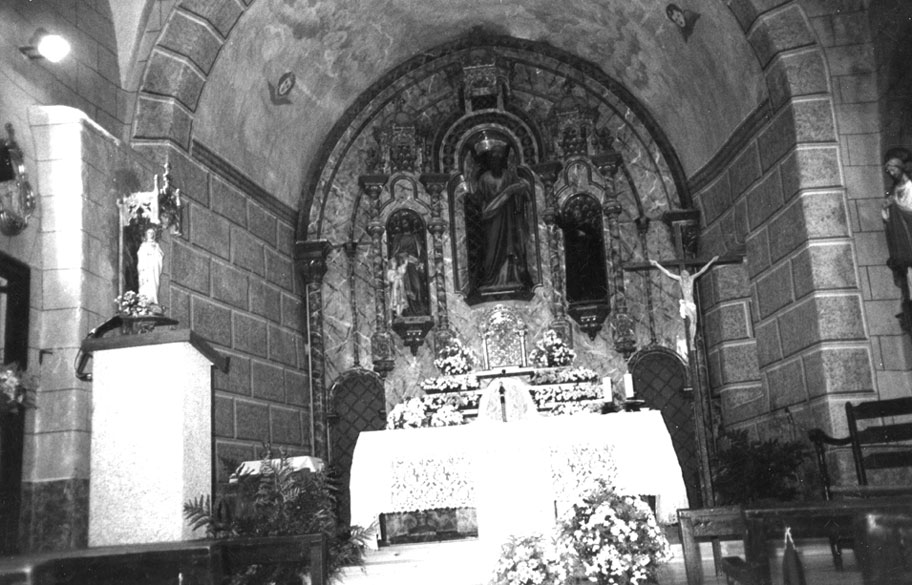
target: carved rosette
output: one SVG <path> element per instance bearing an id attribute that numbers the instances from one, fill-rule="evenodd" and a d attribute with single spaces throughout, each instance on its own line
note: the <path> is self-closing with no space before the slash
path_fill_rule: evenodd
<path id="1" fill-rule="evenodd" d="M 371 350 L 374 370 L 383 377 L 394 368 L 394 347 L 391 336 L 387 328 L 386 284 L 385 280 L 384 261 L 382 249 L 382 238 L 384 231 L 384 226 L 380 219 L 380 195 L 389 178 L 387 175 L 360 175 L 359 184 L 368 198 L 370 219 L 368 223 L 367 230 L 372 240 L 371 255 L 373 271 L 373 281 L 375 304 L 375 330 L 371 337 Z"/>

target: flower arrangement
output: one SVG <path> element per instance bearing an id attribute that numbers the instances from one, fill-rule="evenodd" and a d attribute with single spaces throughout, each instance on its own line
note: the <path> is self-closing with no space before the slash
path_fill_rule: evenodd
<path id="1" fill-rule="evenodd" d="M 574 384 L 569 388 L 557 386 L 549 386 L 538 388 L 532 388 L 531 393 L 537 407 L 541 408 L 548 405 L 598 399 L 602 397 L 602 389 L 600 385 L 589 383 L 582 384 Z"/>
<path id="2" fill-rule="evenodd" d="M 480 387 L 477 377 L 471 374 L 463 374 L 465 375 L 441 376 L 433 378 L 428 378 L 421 382 L 420 386 L 426 393 L 437 393 L 462 392 L 479 389 Z"/>
<path id="3" fill-rule="evenodd" d="M 145 295 L 140 295 L 133 291 L 127 291 L 114 299 L 117 314 L 125 316 L 149 316 L 162 313 L 161 308 Z"/>
<path id="4" fill-rule="evenodd" d="M 566 582 L 568 578 L 567 550 L 561 548 L 561 542 L 555 539 L 546 539 L 539 535 L 512 538 L 502 546 L 502 553 L 497 565 L 493 585 L 554 585 Z"/>
<path id="5" fill-rule="evenodd" d="M 591 382 L 597 382 L 599 379 L 599 374 L 593 370 L 583 367 L 565 369 L 557 370 L 535 371 L 530 376 L 530 383 L 533 385 L 540 385 L 570 383 Z"/>
<path id="6" fill-rule="evenodd" d="M 402 403 L 396 405 L 387 417 L 387 429 L 395 429 L 450 426 L 464 424 L 465 420 L 462 414 L 458 409 L 459 405 L 454 399 L 442 398 L 435 396 L 426 395 L 419 397 L 413 397 Z"/>
<path id="7" fill-rule="evenodd" d="M 585 495 L 581 501 L 573 506 L 573 511 L 562 523 L 562 533 L 575 553 L 576 572 L 601 585 L 636 585 L 655 579 L 658 565 L 671 558 L 670 547 L 649 506 L 638 497 L 617 494 L 606 482 L 600 481 L 598 487 Z"/>
<path id="8" fill-rule="evenodd" d="M 552 367 L 567 366 L 571 364 L 576 357 L 576 353 L 568 346 L 564 340 L 560 338 L 554 330 L 550 329 L 545 332 L 541 340 L 538 341 L 535 348 L 529 353 L 530 361 L 537 367 Z"/>
<path id="9" fill-rule="evenodd" d="M 0 414 L 17 413 L 20 408 L 35 408 L 35 393 L 37 389 L 37 383 L 34 377 L 26 374 L 15 364 L 5 364 L 0 371 Z"/>
<path id="10" fill-rule="evenodd" d="M 464 346 L 460 340 L 456 338 L 452 338 L 438 353 L 434 364 L 445 376 L 456 376 L 468 373 L 474 364 L 475 360 L 475 356 L 471 349 Z"/>

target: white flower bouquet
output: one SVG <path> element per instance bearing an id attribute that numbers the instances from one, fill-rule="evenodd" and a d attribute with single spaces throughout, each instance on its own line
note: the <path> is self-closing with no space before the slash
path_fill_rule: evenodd
<path id="1" fill-rule="evenodd" d="M 456 338 L 454 338 L 438 352 L 437 357 L 434 362 L 435 366 L 446 376 L 456 376 L 468 373 L 472 368 L 475 362 L 475 356 L 471 349 L 467 348 Z"/>
<path id="2" fill-rule="evenodd" d="M 575 351 L 570 348 L 563 339 L 562 340 L 552 328 L 545 332 L 541 340 L 538 341 L 535 348 L 529 354 L 530 360 L 535 367 L 557 367 L 570 365 L 576 357 Z"/>
<path id="3" fill-rule="evenodd" d="M 565 558 L 568 551 L 561 548 L 561 543 L 553 539 L 547 539 L 538 535 L 512 538 L 502 546 L 501 556 L 498 562 L 494 579 L 494 585 L 557 585 L 565 583 L 569 576 L 567 571 L 569 564 Z"/>
<path id="4" fill-rule="evenodd" d="M 480 386 L 476 376 L 468 373 L 463 375 L 448 375 L 425 379 L 420 386 L 425 392 L 430 393 L 465 392 L 471 390 L 477 390 Z"/>
<path id="5" fill-rule="evenodd" d="M 426 395 L 419 397 L 413 397 L 402 403 L 396 405 L 387 417 L 387 429 L 417 428 L 450 426 L 464 424 L 465 420 L 459 409 L 460 405 L 455 399 Z"/>
<path id="6" fill-rule="evenodd" d="M 582 367 L 546 371 L 535 371 L 530 376 L 530 383 L 533 385 L 540 385 L 570 383 L 597 382 L 600 377 L 598 373 L 588 368 Z"/>
<path id="7" fill-rule="evenodd" d="M 15 364 L 7 364 L 0 367 L 0 414 L 17 413 L 20 408 L 35 408 L 35 393 L 37 389 L 37 383 L 33 376 L 26 374 Z"/>
<path id="8" fill-rule="evenodd" d="M 576 574 L 581 574 L 600 585 L 636 585 L 655 580 L 658 565 L 671 558 L 670 547 L 649 506 L 638 497 L 617 494 L 605 482 L 599 482 L 599 486 L 583 497 L 582 501 L 573 506 L 573 510 L 564 521 L 562 527 L 563 536 L 576 553 Z"/>

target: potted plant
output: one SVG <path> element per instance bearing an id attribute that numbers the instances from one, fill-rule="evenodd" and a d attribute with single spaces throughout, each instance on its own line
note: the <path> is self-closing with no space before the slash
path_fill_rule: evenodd
<path id="1" fill-rule="evenodd" d="M 339 525 L 336 514 L 338 489 L 324 472 L 305 472 L 293 470 L 284 454 L 277 460 L 270 459 L 269 449 L 258 475 L 242 475 L 236 483 L 224 488 L 214 504 L 207 495 L 184 503 L 184 515 L 193 528 L 205 528 L 208 538 L 298 535 L 324 533 L 329 544 L 328 557 L 328 572 L 331 581 L 338 579 L 343 566 L 361 566 L 368 531 L 358 526 L 344 527 Z M 228 576 L 227 581 L 230 585 L 244 585 L 299 582 L 306 581 L 308 566 L 304 564 L 296 566 L 252 565 L 241 573 Z M 231 462 L 225 462 L 233 471 L 238 467 Z"/>

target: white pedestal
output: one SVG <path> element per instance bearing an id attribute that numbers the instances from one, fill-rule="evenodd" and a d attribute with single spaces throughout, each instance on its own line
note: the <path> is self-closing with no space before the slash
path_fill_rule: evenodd
<path id="1" fill-rule="evenodd" d="M 87 341 L 83 349 L 93 352 L 93 399 L 89 517 L 89 546 L 177 541 L 205 535 L 191 530 L 183 517 L 183 505 L 186 500 L 212 494 L 212 471 L 211 368 L 214 363 L 224 369 L 225 361 L 206 342 L 187 329 Z"/>

